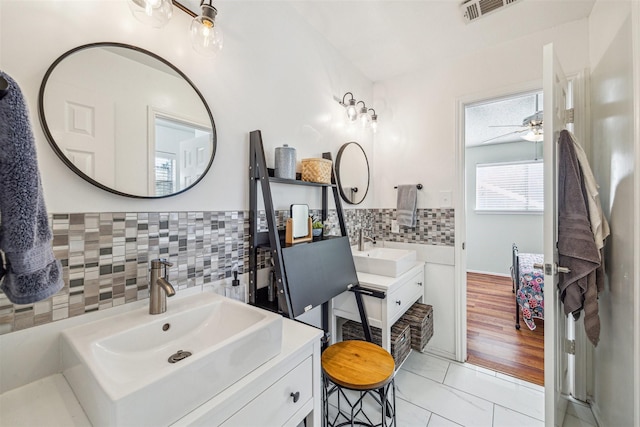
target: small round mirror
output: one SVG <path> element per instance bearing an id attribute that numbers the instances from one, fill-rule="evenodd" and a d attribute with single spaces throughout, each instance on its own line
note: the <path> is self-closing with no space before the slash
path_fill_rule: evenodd
<path id="1" fill-rule="evenodd" d="M 44 76 L 39 95 L 39 116 L 45 135 L 58 156 L 72 170 L 87 181 L 109 192 L 135 198 L 161 198 L 184 192 L 202 179 L 212 164 L 216 149 L 216 130 L 211 112 L 202 95 L 185 74 L 163 58 L 137 47 L 116 43 L 95 43 L 75 48 L 65 53 L 52 64 Z"/>
<path id="2" fill-rule="evenodd" d="M 370 177 L 369 163 L 366 154 L 361 146 L 356 142 L 348 142 L 339 149 L 336 160 L 336 171 L 337 183 L 341 197 L 346 203 L 356 205 L 362 203 L 368 193 Z"/>

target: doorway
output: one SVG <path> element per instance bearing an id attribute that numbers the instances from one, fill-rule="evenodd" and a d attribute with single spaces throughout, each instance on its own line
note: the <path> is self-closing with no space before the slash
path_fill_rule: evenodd
<path id="1" fill-rule="evenodd" d="M 521 327 L 516 329 L 516 291 L 512 283 L 513 245 L 517 245 L 519 253 L 543 254 L 543 218 L 544 202 L 542 147 L 542 90 L 535 90 L 466 103 L 464 107 L 464 180 L 466 251 L 467 362 L 536 384 L 544 385 L 544 321 L 535 317 L 542 314 L 542 310 L 517 309 Z M 531 297 L 531 306 L 543 302 L 542 293 L 530 292 L 525 298 Z"/>

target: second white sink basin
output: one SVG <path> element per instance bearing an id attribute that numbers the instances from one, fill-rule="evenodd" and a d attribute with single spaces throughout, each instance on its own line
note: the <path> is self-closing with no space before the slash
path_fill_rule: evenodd
<path id="1" fill-rule="evenodd" d="M 153 426 L 170 424 L 213 397 L 279 353 L 282 345 L 282 317 L 278 315 L 210 293 L 200 293 L 187 297 L 168 300 L 168 311 L 160 315 L 149 315 L 147 307 L 67 330 L 62 333 L 63 373 L 94 426 L 119 425 Z"/>
<path id="2" fill-rule="evenodd" d="M 360 272 L 381 275 L 391 277 L 398 277 L 413 267 L 416 260 L 416 251 L 412 250 L 378 247 L 363 251 L 359 251 L 352 248 L 352 253 L 356 270 Z"/>

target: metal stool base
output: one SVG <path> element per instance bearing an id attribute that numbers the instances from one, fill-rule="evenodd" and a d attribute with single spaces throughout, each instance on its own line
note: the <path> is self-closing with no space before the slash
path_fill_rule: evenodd
<path id="1" fill-rule="evenodd" d="M 393 379 L 380 389 L 366 390 L 353 390 L 359 393 L 359 397 L 352 402 L 354 395 L 350 399 L 345 392 L 345 388 L 335 384 L 323 375 L 323 395 L 324 427 L 360 426 L 377 427 L 397 427 L 396 420 L 396 414 L 395 383 Z M 370 396 L 381 408 L 381 419 L 380 423 L 375 424 L 364 411 L 363 402 L 366 396 Z M 337 393 L 337 413 L 331 421 L 329 411 L 329 398 L 333 393 Z M 361 420 L 356 419 L 359 415 Z"/>

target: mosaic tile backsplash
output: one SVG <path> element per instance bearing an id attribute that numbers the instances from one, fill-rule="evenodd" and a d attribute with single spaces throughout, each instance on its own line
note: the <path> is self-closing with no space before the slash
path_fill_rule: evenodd
<path id="1" fill-rule="evenodd" d="M 177 290 L 198 286 L 231 277 L 235 269 L 241 274 L 248 270 L 248 211 L 209 211 L 205 212 L 133 213 L 86 213 L 49 215 L 53 233 L 53 248 L 55 256 L 62 262 L 65 288 L 49 299 L 34 304 L 20 305 L 12 304 L 0 291 L 0 334 L 31 327 L 147 298 L 149 261 L 156 258 L 166 258 L 175 265 L 169 269 L 169 279 Z M 450 246 L 454 244 L 454 209 L 419 209 L 416 228 L 401 228 L 399 233 L 391 233 L 391 220 L 395 218 L 395 209 L 345 209 L 345 220 L 351 243 L 357 244 L 357 229 L 363 225 L 366 235 L 382 240 Z M 325 226 L 325 234 L 340 234 L 336 211 L 330 211 Z M 276 221 L 280 229 L 286 221 L 289 211 L 278 211 Z M 263 268 L 270 264 L 267 251 L 259 257 L 259 267 Z M 266 219 L 263 211 L 259 217 L 259 229 L 266 230 Z M 320 218 L 320 211 L 312 210 L 311 214 Z"/>

